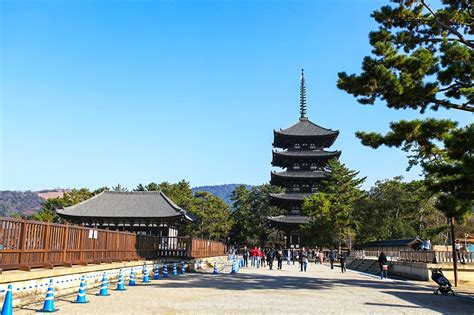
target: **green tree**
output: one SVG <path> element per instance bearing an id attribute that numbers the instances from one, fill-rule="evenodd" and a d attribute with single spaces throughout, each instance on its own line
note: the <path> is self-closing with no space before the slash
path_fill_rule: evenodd
<path id="1" fill-rule="evenodd" d="M 240 244 L 244 244 L 249 243 L 250 239 L 253 235 L 253 221 L 252 223 L 253 215 L 250 206 L 250 192 L 244 185 L 240 185 L 235 188 L 231 195 L 232 205 L 232 215 L 234 223 L 231 233 L 232 237 L 232 241 Z"/>
<path id="2" fill-rule="evenodd" d="M 268 226 L 268 217 L 282 214 L 283 210 L 271 205 L 270 202 L 270 194 L 280 193 L 284 190 L 279 187 L 266 184 L 259 186 L 254 186 L 249 190 L 244 186 L 238 186 L 232 194 L 231 200 L 233 201 L 233 216 L 235 223 L 231 232 L 231 242 L 235 242 L 239 244 L 245 244 L 249 245 L 254 244 L 264 245 L 270 242 L 276 242 L 278 231 L 274 228 Z"/>
<path id="3" fill-rule="evenodd" d="M 424 239 L 429 239 L 436 243 L 440 241 L 447 231 L 446 220 L 442 215 L 435 207 L 435 199 L 428 190 L 424 181 L 414 181 L 407 183 L 402 182 L 402 177 L 395 177 L 395 178 L 376 182 L 375 186 L 368 191 L 367 197 L 356 204 L 355 211 L 355 215 L 356 221 L 361 223 L 357 232 L 357 243 L 362 243 L 375 240 L 407 238 L 419 236 Z"/>
<path id="4" fill-rule="evenodd" d="M 326 239 L 331 239 L 336 241 L 340 251 L 343 240 L 351 248 L 352 238 L 358 227 L 354 214 L 355 204 L 366 196 L 360 187 L 366 178 L 357 178 L 359 172 L 350 169 L 336 159 L 333 159 L 328 162 L 327 169 L 329 175 L 322 183 L 322 190 L 305 199 L 303 206 L 304 213 L 314 219 L 304 228 L 306 236 L 308 234 L 327 233 Z M 333 245 L 331 244 L 321 244 L 324 245 Z"/>
<path id="5" fill-rule="evenodd" d="M 165 186 L 166 188 L 169 184 L 166 182 L 162 183 L 161 185 L 154 182 L 152 182 L 148 184 L 144 187 L 144 190 L 149 191 L 157 191 L 162 190 L 162 187 L 159 186 Z"/>
<path id="6" fill-rule="evenodd" d="M 144 186 L 140 183 L 140 185 L 139 183 L 135 189 L 132 190 L 135 191 L 144 191 L 146 190 Z"/>
<path id="7" fill-rule="evenodd" d="M 80 189 L 73 189 L 64 193 L 62 197 L 48 199 L 44 204 L 40 212 L 32 217 L 33 221 L 34 220 L 57 223 L 63 223 L 63 220 L 57 215 L 56 210 L 57 209 L 65 207 L 69 207 L 92 197 L 95 194 L 85 187 Z M 100 189 L 97 191 L 100 192 Z"/>
<path id="8" fill-rule="evenodd" d="M 227 236 L 229 233 L 232 226 L 232 218 L 231 213 L 226 203 L 221 199 L 207 192 L 197 192 L 194 197 L 192 210 L 193 214 L 197 216 L 198 220 L 189 226 L 186 227 L 186 231 L 188 235 L 196 236 L 201 238 L 225 241 Z"/>
<path id="9" fill-rule="evenodd" d="M 127 188 L 124 187 L 120 184 L 115 185 L 117 186 L 112 187 L 112 191 L 120 192 L 124 192 L 127 191 Z"/>
<path id="10" fill-rule="evenodd" d="M 474 90 L 472 81 L 473 49 L 474 44 L 470 36 L 473 32 L 471 0 L 444 0 L 443 5 L 437 10 L 432 10 L 424 0 L 397 0 L 395 6 L 385 6 L 371 15 L 380 25 L 378 31 L 373 31 L 369 35 L 373 55 L 364 58 L 360 75 L 339 73 L 338 87 L 355 96 L 361 104 L 374 104 L 377 99 L 385 101 L 388 107 L 398 109 L 415 109 L 423 113 L 428 109 L 437 110 L 441 107 L 469 112 L 474 112 Z M 463 221 L 472 211 L 474 197 L 473 144 L 474 140 L 473 123 L 465 127 L 458 127 L 456 121 L 428 119 L 408 121 L 392 122 L 390 126 L 391 131 L 386 134 L 360 132 L 356 133 L 363 143 L 374 148 L 384 145 L 391 147 L 399 147 L 410 153 L 410 165 L 420 164 L 426 174 L 430 190 L 434 193 L 438 193 L 436 206 L 448 216 Z"/>

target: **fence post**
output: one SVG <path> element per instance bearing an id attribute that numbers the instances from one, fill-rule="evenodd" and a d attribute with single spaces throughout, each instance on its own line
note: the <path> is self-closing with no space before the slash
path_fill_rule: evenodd
<path id="1" fill-rule="evenodd" d="M 188 237 L 186 241 L 186 254 L 187 258 L 192 258 L 192 237 Z"/>
<path id="2" fill-rule="evenodd" d="M 63 264 L 66 263 L 66 258 L 68 242 L 69 227 L 69 223 L 66 223 L 64 236 L 63 245 L 63 249 L 62 262 Z"/>
<path id="3" fill-rule="evenodd" d="M 45 232 L 43 246 L 44 246 L 43 257 L 43 264 L 45 264 L 47 260 L 49 248 L 49 244 L 50 226 L 50 222 L 48 221 L 46 226 L 46 230 Z"/>
<path id="4" fill-rule="evenodd" d="M 79 230 L 78 243 L 79 259 L 79 263 L 82 263 L 83 256 L 82 245 L 82 237 L 83 239 L 84 228 L 82 227 L 81 226 Z"/>
<path id="5" fill-rule="evenodd" d="M 25 219 L 21 221 L 22 227 L 21 225 L 20 243 L 19 241 L 20 247 L 19 263 L 20 265 L 23 263 L 24 259 L 24 253 L 26 245 L 26 238 L 27 224 L 27 220 Z"/>
<path id="6" fill-rule="evenodd" d="M 114 234 L 115 238 L 115 259 L 113 260 L 117 261 L 121 261 L 121 259 L 119 259 L 119 246 L 120 234 L 118 230 L 117 233 Z"/>

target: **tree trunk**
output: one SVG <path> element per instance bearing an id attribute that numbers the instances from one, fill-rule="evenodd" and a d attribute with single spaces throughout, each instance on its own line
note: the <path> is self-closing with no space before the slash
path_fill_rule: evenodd
<path id="1" fill-rule="evenodd" d="M 456 250 L 455 245 L 455 240 L 456 240 L 455 236 L 454 221 L 453 217 L 450 218 L 451 232 L 451 240 L 452 248 L 453 262 L 454 282 L 455 287 L 457 287 L 458 282 L 457 263 L 457 259 L 458 259 Z"/>
<path id="2" fill-rule="evenodd" d="M 341 230 L 339 230 L 338 243 L 338 252 L 340 255 L 342 251 L 342 247 Z"/>

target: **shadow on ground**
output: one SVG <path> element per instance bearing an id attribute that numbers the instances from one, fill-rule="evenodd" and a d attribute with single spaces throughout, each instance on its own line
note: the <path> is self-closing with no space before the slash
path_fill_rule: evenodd
<path id="1" fill-rule="evenodd" d="M 150 286 L 157 288 L 173 288 L 194 289 L 198 288 L 241 291 L 248 290 L 301 290 L 306 289 L 317 290 L 321 293 L 336 287 L 344 287 L 356 292 L 358 288 L 370 288 L 408 302 L 410 305 L 370 302 L 365 302 L 365 305 L 385 306 L 392 311 L 396 308 L 402 309 L 428 309 L 443 313 L 468 314 L 474 314 L 474 302 L 450 296 L 433 295 L 434 288 L 430 289 L 399 282 L 386 282 L 371 278 L 363 279 L 357 279 L 351 278 L 343 279 L 303 276 L 296 277 L 275 271 L 275 274 L 244 273 L 230 274 L 188 274 L 184 276 L 169 278 L 167 282 L 154 281 Z"/>

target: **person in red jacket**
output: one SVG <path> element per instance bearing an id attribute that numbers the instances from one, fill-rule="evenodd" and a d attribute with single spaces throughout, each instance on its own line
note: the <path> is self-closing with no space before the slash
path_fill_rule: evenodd
<path id="1" fill-rule="evenodd" d="M 256 267 L 259 268 L 260 268 L 261 262 L 261 258 L 263 255 L 263 253 L 260 247 L 259 246 L 256 250 Z"/>
<path id="2" fill-rule="evenodd" d="M 257 248 L 255 245 L 249 252 L 250 252 L 251 261 L 251 265 L 252 267 L 256 267 Z"/>

